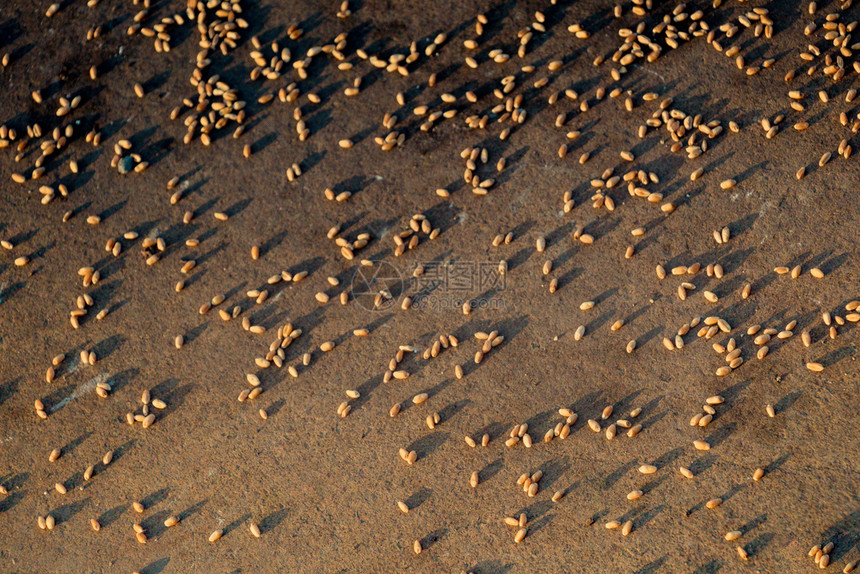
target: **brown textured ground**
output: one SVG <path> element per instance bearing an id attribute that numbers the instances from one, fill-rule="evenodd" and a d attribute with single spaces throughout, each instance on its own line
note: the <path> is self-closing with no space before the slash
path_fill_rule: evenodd
<path id="1" fill-rule="evenodd" d="M 590 62 L 618 46 L 617 29 L 639 21 L 627 8 L 621 21 L 610 19 L 610 3 L 360 2 L 346 21 L 335 18 L 336 2 L 248 2 L 244 13 L 251 26 L 237 50 L 211 64 L 250 102 L 244 138 L 219 137 L 210 147 L 183 144 L 184 125 L 166 119 L 170 109 L 195 91 L 187 82 L 198 47 L 193 29 L 175 33 L 170 54 L 155 54 L 151 39 L 125 35 L 137 6 L 106 0 L 95 8 L 71 1 L 49 21 L 45 3 L 4 2 L 0 16 L 0 51 L 13 53 L 12 64 L 1 72 L 0 121 L 22 132 L 29 121 L 53 128 L 57 97 L 83 90 L 83 105 L 69 117 L 82 123 L 71 143 L 48 161 L 45 183 L 66 182 L 70 197 L 40 206 L 38 183 L 12 184 L 10 174 L 33 165 L 34 152 L 15 165 L 9 148 L 0 162 L 0 236 L 16 246 L 0 254 L 0 480 L 0 569 L 4 572 L 569 572 L 704 573 L 817 571 L 806 549 L 833 540 L 833 573 L 860 555 L 857 328 L 848 322 L 831 341 L 821 320 L 823 310 L 845 315 L 844 304 L 859 296 L 857 158 L 816 166 L 819 156 L 853 134 L 837 122 L 839 112 L 857 113 L 843 96 L 857 76 L 852 70 L 838 83 L 807 75 L 796 53 L 805 48 L 806 2 L 771 2 L 777 33 L 767 42 L 746 32 L 735 40 L 751 64 L 775 57 L 774 67 L 750 78 L 700 37 L 650 64 L 635 64 L 619 83 Z M 368 311 L 355 303 L 318 305 L 313 293 L 348 289 L 356 264 L 344 260 L 324 232 L 339 222 L 351 238 L 365 229 L 374 239 L 358 256 L 389 261 L 406 276 L 418 261 L 449 260 L 469 266 L 510 262 L 504 286 L 493 290 L 443 281 L 424 309 Z M 295 54 L 350 30 L 346 55 L 358 67 L 342 73 L 325 57 L 317 58 L 301 88 L 324 97 L 319 106 L 300 98 L 312 137 L 298 143 L 290 103 L 256 104 L 256 98 L 297 78 L 292 70 L 277 82 L 249 82 L 251 34 L 280 42 Z M 664 129 L 639 140 L 635 131 L 656 107 L 640 98 L 648 90 L 673 98 L 678 109 L 742 126 L 740 134 L 723 133 L 698 160 L 669 152 Z M 661 183 L 649 186 L 678 207 L 670 216 L 617 188 L 615 212 L 591 208 L 589 181 L 611 166 L 626 172 L 618 152 L 633 149 L 636 167 L 658 173 Z M 502 142 L 496 122 L 483 131 L 468 130 L 462 119 L 496 105 L 490 89 L 524 63 L 538 63 L 539 71 L 519 81 L 529 119 Z M 691 331 L 682 350 L 667 351 L 660 342 L 694 317 L 715 314 L 730 321 L 747 362 L 725 378 L 713 374 L 725 361 Z M 516 47 L 515 34 L 539 8 L 546 12 L 548 31 L 537 35 L 526 59 L 466 68 L 462 40 L 473 37 L 476 13 L 490 15 L 481 50 Z M 278 327 L 289 320 L 305 332 L 287 352 L 288 365 L 310 350 L 314 361 L 295 379 L 275 367 L 260 373 L 265 391 L 252 402 L 235 400 Z M 386 56 L 444 30 L 450 37 L 437 56 L 414 63 L 409 78 L 377 70 L 353 56 L 356 47 Z M 462 184 L 461 148 L 481 144 L 509 164 L 485 198 Z M 769 357 L 759 362 L 745 328 L 756 323 L 781 329 L 791 319 L 812 332 L 813 346 L 804 349 L 798 335 L 773 345 Z M 621 414 L 641 406 L 642 434 L 608 441 L 585 426 L 608 404 Z M 528 448 L 502 445 L 510 427 L 525 421 L 536 440 L 559 421 L 560 406 L 580 414 L 569 438 Z M 721 262 L 725 278 L 694 277 L 699 292 L 681 302 L 675 294 L 680 278 L 655 279 L 654 267 Z M 391 237 L 416 213 L 426 213 L 442 234 L 395 260 Z M 157 266 L 145 266 L 137 239 L 114 259 L 103 246 L 129 229 L 164 238 L 169 248 Z M 449 90 L 461 115 L 423 133 L 409 110 Z M 197 308 L 219 292 L 270 332 L 256 336 Z M 383 154 L 374 142 L 384 112 L 397 112 L 396 91 L 409 95 L 398 128 L 409 136 L 402 148 Z M 151 165 L 145 173 L 121 176 L 109 166 L 114 142 L 125 136 Z M 123 422 L 146 388 L 169 404 L 149 430 Z M 275 286 L 267 303 L 255 306 L 244 294 L 281 270 L 310 270 L 304 283 Z M 420 350 L 403 363 L 411 378 L 383 385 L 386 364 L 403 343 Z M 719 393 L 727 400 L 707 429 L 687 425 L 706 397 Z M 809 93 L 804 114 L 789 109 L 783 75 L 795 67 L 802 71 L 792 87 Z M 505 341 L 476 366 L 474 330 L 503 333 Z M 634 112 L 625 112 L 621 99 L 594 100 L 594 89 L 619 85 L 637 95 Z M 547 107 L 547 96 L 570 87 L 590 97 L 592 109 L 580 114 L 569 99 Z M 80 330 L 71 329 L 67 315 L 83 290 L 96 300 Z M 420 354 L 441 333 L 456 334 L 462 344 L 427 362 Z M 701 3 L 712 28 L 760 3 L 728 4 L 716 11 Z M 514 482 L 521 472 L 544 471 L 537 497 L 528 498 Z M 530 534 L 518 545 L 502 518 L 526 512 Z M 826 278 L 777 276 L 775 265 L 824 269 Z M 199 262 L 182 294 L 172 290 L 185 257 Z M 75 271 L 86 264 L 101 270 L 100 284 L 84 290 Z M 490 305 L 465 317 L 452 302 L 483 295 Z M 757 121 L 786 113 L 781 133 L 769 141 Z M 347 388 L 362 392 L 347 419 L 334 413 Z M 115 460 L 86 483 L 81 473 L 111 448 Z M 185 197 L 172 207 L 164 182 L 182 175 Z M 750 562 L 742 562 L 723 533 L 738 528 Z M 560 290 L 550 295 L 540 269 L 551 258 Z M 99 149 L 81 138 L 95 119 L 106 137 Z M 584 132 L 563 161 L 555 153 L 573 128 Z M 609 519 L 634 520 L 628 538 L 603 527 Z M 462 439 L 488 432 L 494 437 L 488 448 L 469 449 Z M 325 201 L 325 187 L 356 192 L 347 203 Z M 43 375 L 57 353 L 69 355 L 51 384 Z M 347 99 L 342 90 L 359 75 L 365 78 L 360 96 Z M 593 38 L 577 40 L 565 28 L 583 21 Z M 286 39 L 286 26 L 297 21 L 306 32 L 298 43 Z M 396 454 L 401 446 L 418 452 L 418 463 L 408 467 Z M 494 249 L 492 236 L 514 229 L 514 243 Z M 561 194 L 572 189 L 578 207 L 563 215 Z M 580 223 L 597 241 L 585 246 L 572 237 Z M 733 238 L 717 246 L 711 232 L 728 224 Z M 283 171 L 297 161 L 306 173 L 289 184 Z M 158 19 L 183 7 L 185 2 L 159 2 Z M 38 530 L 38 514 L 57 518 L 54 532 Z M 79 366 L 81 349 L 96 351 L 96 366 Z M 88 27 L 106 24 L 102 39 L 85 42 Z M 94 62 L 110 68 L 94 83 L 86 73 Z M 475 105 L 461 98 L 468 88 L 487 94 Z M 136 543 L 132 523 L 142 523 L 150 541 Z M 92 392 L 100 379 L 113 388 L 106 400 Z M 572 112 L 564 129 L 552 126 L 558 111 Z M 393 420 L 387 412 L 396 401 L 411 406 Z M 50 411 L 46 421 L 33 414 L 36 398 Z M 440 412 L 442 423 L 430 431 L 423 419 Z M 545 254 L 533 250 L 537 235 L 549 238 Z M 636 468 L 653 461 L 660 470 L 645 477 Z M 546 62 L 563 57 L 561 71 L 549 75 Z M 797 133 L 789 125 L 808 117 L 811 129 Z M 722 297 L 716 305 L 701 298 L 705 287 Z M 711 441 L 710 453 L 692 448 L 698 437 Z M 429 391 L 429 402 L 412 406 L 409 397 Z M 624 496 L 637 487 L 647 492 L 637 503 Z M 807 360 L 825 364 L 821 374 L 806 371 Z M 261 539 L 249 535 L 249 519 L 261 525 Z M 47 97 L 40 107 L 29 96 L 39 87 Z M 530 85 L 547 74 L 554 80 L 541 90 Z M 169 530 L 161 524 L 172 513 L 182 522 Z M 718 182 L 737 178 L 737 188 L 723 192 Z M 353 328 L 371 327 L 369 338 L 352 337 Z M 688 174 L 702 165 L 706 176 L 692 183 Z M 339 343 L 329 354 L 317 349 L 327 339 Z M 131 91 L 137 81 L 149 92 L 140 100 Z M 206 539 L 218 527 L 226 532 L 215 545 Z M 346 136 L 358 142 L 348 151 L 336 146 Z M 833 99 L 825 105 L 814 96 L 823 87 Z M 81 161 L 81 174 L 69 174 L 69 159 Z M 695 471 L 692 481 L 678 475 L 681 464 Z M 725 499 L 718 509 L 703 508 L 713 496 Z M 793 173 L 805 164 L 811 173 L 797 182 Z M 58 446 L 65 454 L 52 464 L 47 454 Z M 437 87 L 426 87 L 430 72 L 441 73 Z M 750 480 L 757 466 L 767 470 L 762 482 Z M 253 244 L 263 246 L 259 261 L 248 257 Z M 572 334 L 583 323 L 588 333 L 577 343 Z M 578 304 L 591 298 L 598 306 L 585 313 Z M 55 481 L 70 487 L 63 497 L 52 490 Z M 130 508 L 136 499 L 148 507 L 141 516 Z M 185 209 L 197 215 L 188 226 L 180 222 Z M 433 190 L 448 186 L 452 197 L 442 200 Z M 33 260 L 22 268 L 11 262 L 22 254 Z M 188 341 L 180 351 L 171 342 L 181 333 Z M 482 483 L 474 490 L 467 482 L 479 470 Z M 399 499 L 413 508 L 404 516 L 394 504 Z M 629 230 L 642 224 L 647 234 L 634 239 Z M 628 243 L 637 246 L 632 260 L 622 257 Z M 467 370 L 462 381 L 452 375 L 457 363 Z M 84 222 L 90 214 L 102 215 L 98 227 Z M 745 283 L 753 284 L 749 300 L 739 297 Z M 328 287 L 328 275 L 341 277 L 341 287 Z M 255 154 L 242 158 L 242 144 L 251 143 Z"/>

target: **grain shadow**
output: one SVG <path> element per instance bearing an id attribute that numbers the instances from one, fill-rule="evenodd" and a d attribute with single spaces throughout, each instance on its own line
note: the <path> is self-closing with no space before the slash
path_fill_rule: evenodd
<path id="1" fill-rule="evenodd" d="M 667 559 L 667 555 L 665 555 L 651 562 L 639 569 L 632 574 L 655 574 L 665 563 Z"/>
<path id="2" fill-rule="evenodd" d="M 154 561 L 149 564 L 139 571 L 142 574 L 161 574 L 169 563 L 170 561 L 170 557 L 165 557 Z"/>
<path id="3" fill-rule="evenodd" d="M 101 514 L 97 519 L 103 529 L 109 526 L 114 522 L 126 511 L 129 506 L 128 504 L 121 504 L 110 509 Z"/>
<path id="4" fill-rule="evenodd" d="M 59 525 L 69 521 L 72 517 L 80 512 L 85 507 L 89 504 L 90 500 L 91 499 L 87 498 L 82 500 L 73 502 L 53 509 L 49 514 L 54 517 L 57 525 Z"/>
<path id="5" fill-rule="evenodd" d="M 1 384 L 0 385 L 0 405 L 1 405 L 13 396 L 17 392 L 18 388 L 21 378 L 19 377 Z"/>
<path id="6" fill-rule="evenodd" d="M 443 444 L 447 441 L 450 435 L 449 433 L 435 432 L 418 439 L 412 442 L 405 450 L 417 452 L 420 460 L 429 456 Z"/>

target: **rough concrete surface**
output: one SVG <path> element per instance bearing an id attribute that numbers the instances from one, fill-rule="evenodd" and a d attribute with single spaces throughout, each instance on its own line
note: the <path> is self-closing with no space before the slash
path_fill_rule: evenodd
<path id="1" fill-rule="evenodd" d="M 0 236 L 12 249 L 0 249 L 0 486 L 0 572 L 179 572 L 663 573 L 818 572 L 808 548 L 832 542 L 830 573 L 860 557 L 860 520 L 857 331 L 849 302 L 860 298 L 858 156 L 837 153 L 859 143 L 852 129 L 859 109 L 845 97 L 858 84 L 851 38 L 841 54 L 824 27 L 832 13 L 835 35 L 851 36 L 858 8 L 825 1 L 812 16 L 805 2 L 689 2 L 674 23 L 681 31 L 705 21 L 723 53 L 702 33 L 672 49 L 655 27 L 677 4 L 660 2 L 638 15 L 628 1 L 615 19 L 612 2 L 349 1 L 349 17 L 338 19 L 339 2 L 243 0 L 235 50 L 209 53 L 202 81 L 217 73 L 244 103 L 244 135 L 234 140 L 235 121 L 212 132 L 210 145 L 184 141 L 189 108 L 171 122 L 170 111 L 198 93 L 190 81 L 201 46 L 184 1 L 155 0 L 136 26 L 149 29 L 178 12 L 186 23 L 169 25 L 170 51 L 157 52 L 144 30 L 128 33 L 143 2 L 65 0 L 50 19 L 48 2 L 4 1 L 0 9 L 0 54 L 11 54 L 0 74 L 0 122 L 18 133 L 0 153 Z M 637 132 L 668 97 L 670 109 L 722 128 L 713 138 L 691 125 L 681 143 L 708 147 L 699 158 L 675 151 L 665 125 Z M 270 66 L 273 42 L 291 51 L 278 79 L 251 79 L 255 35 Z M 659 59 L 634 58 L 616 81 L 613 54 L 641 21 L 638 49 L 663 48 Z M 412 214 L 423 214 L 438 235 L 395 257 L 394 235 L 408 229 Z M 705 340 L 693 326 L 673 351 L 663 346 L 696 317 L 721 317 L 731 330 Z M 256 365 L 287 322 L 303 333 L 284 350 L 283 367 Z M 474 173 L 495 180 L 485 195 L 474 194 L 460 152 L 468 147 L 488 150 Z M 654 202 L 629 194 L 626 179 L 607 190 L 606 180 L 633 170 L 652 171 L 658 181 L 639 182 Z M 123 138 L 148 169 L 121 175 L 110 162 Z M 142 414 L 141 394 L 166 402 L 149 428 L 126 424 L 126 413 Z M 408 55 L 414 40 L 419 55 L 402 74 L 359 57 Z M 44 176 L 28 179 L 55 126 L 73 134 L 43 161 Z M 369 240 L 349 261 L 326 232 L 335 224 L 349 243 L 368 232 Z M 783 330 L 794 320 L 790 338 L 773 337 L 762 360 L 750 326 Z M 744 362 L 724 377 L 714 374 L 728 363 L 712 346 L 734 340 Z M 770 39 L 738 21 L 754 8 L 768 8 Z M 642 425 L 639 436 L 606 439 L 606 427 L 619 420 Z M 563 420 L 561 407 L 579 416 L 566 439 L 543 437 Z M 688 424 L 714 395 L 724 398 L 705 428 Z M 476 364 L 477 331 L 505 337 Z M 411 376 L 382 382 L 400 346 L 412 346 L 398 366 Z M 534 445 L 504 446 L 512 427 L 524 422 Z M 263 393 L 241 403 L 247 372 L 258 375 Z M 527 534 L 519 544 L 504 518 L 526 514 Z M 516 483 L 520 474 L 543 472 L 532 498 Z M 76 330 L 69 315 L 85 292 L 93 299 Z M 503 116 L 506 99 L 521 95 L 522 122 Z M 374 142 L 394 129 L 405 141 L 388 152 Z M 454 335 L 460 343 L 424 358 L 440 335 Z M 294 66 L 314 46 L 330 45 L 305 65 L 306 79 Z M 269 276 L 303 271 L 304 281 L 267 284 Z M 329 48 L 345 32 L 344 70 Z M 295 81 L 299 99 L 283 103 L 277 92 Z M 612 520 L 633 523 L 628 536 L 604 527 Z M 788 90 L 800 90 L 804 110 L 792 109 Z M 424 131 L 430 113 L 457 109 Z M 521 58 L 519 33 L 531 28 L 534 34 Z M 197 310 L 218 294 L 226 299 L 204 315 Z M 463 438 L 486 435 L 491 442 L 471 449 Z M 64 117 L 56 111 L 78 94 L 81 102 Z M 98 283 L 84 287 L 84 266 L 98 272 Z M 374 296 L 385 287 L 393 298 L 374 309 Z M 841 63 L 846 73 L 836 82 L 824 70 Z M 696 264 L 698 274 L 672 275 L 672 268 Z M 428 58 L 425 49 L 443 31 L 448 36 Z M 353 194 L 344 201 L 327 200 L 325 189 Z M 735 45 L 744 59 L 741 69 L 725 52 Z M 512 242 L 493 247 L 493 237 L 513 231 Z M 567 27 L 579 23 L 591 37 L 578 39 Z M 303 173 L 290 183 L 285 171 L 295 162 Z M 310 135 L 299 141 L 296 108 Z M 726 226 L 731 238 L 720 245 L 712 235 Z M 269 297 L 259 304 L 247 291 L 266 289 Z M 98 147 L 84 139 L 95 128 L 103 137 Z M 39 529 L 39 516 L 55 520 L 53 531 Z M 111 238 L 122 246 L 117 257 L 104 249 Z M 95 353 L 95 365 L 82 365 L 81 351 Z M 722 266 L 722 278 L 705 273 L 709 263 Z M 410 466 L 397 453 L 402 448 L 418 457 Z M 479 13 L 488 18 L 479 37 L 474 26 Z M 507 62 L 492 61 L 493 48 L 510 55 Z M 46 380 L 52 357 L 67 355 Z M 382 126 L 386 112 L 398 116 L 392 129 Z M 484 115 L 490 119 L 482 129 L 466 123 Z M 774 271 L 800 265 L 800 277 Z M 219 17 L 210 6 L 202 30 Z M 516 86 L 499 97 L 506 75 Z M 343 93 L 361 77 L 357 96 Z"/>

